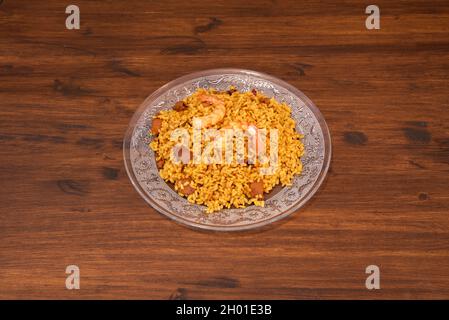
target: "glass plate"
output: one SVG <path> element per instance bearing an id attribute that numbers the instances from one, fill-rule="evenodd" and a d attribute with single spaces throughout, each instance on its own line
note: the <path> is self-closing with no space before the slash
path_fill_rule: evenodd
<path id="1" fill-rule="evenodd" d="M 181 77 L 166 84 L 157 90 L 146 99 L 134 114 L 125 135 L 123 148 L 126 171 L 134 187 L 147 203 L 163 214 L 174 220 L 187 226 L 220 231 L 230 231 L 250 229 L 263 226 L 290 215 L 304 205 L 316 192 L 326 176 L 331 159 L 331 141 L 328 128 L 322 115 L 317 108 L 302 92 L 285 82 L 272 76 L 254 71 L 238 69 L 215 69 L 197 72 Z M 305 154 L 302 158 L 303 172 L 294 178 L 292 187 L 279 187 L 266 196 L 265 207 L 251 206 L 241 209 L 226 209 L 206 215 L 204 206 L 189 203 L 186 199 L 178 195 L 159 175 L 155 161 L 154 153 L 148 146 L 151 139 L 148 135 L 152 119 L 159 111 L 172 108 L 176 102 L 193 93 L 199 88 L 215 88 L 219 90 L 226 90 L 232 85 L 243 92 L 255 89 L 270 97 L 274 97 L 278 102 L 286 102 L 292 108 L 292 117 L 296 122 L 296 130 L 304 135 Z"/>

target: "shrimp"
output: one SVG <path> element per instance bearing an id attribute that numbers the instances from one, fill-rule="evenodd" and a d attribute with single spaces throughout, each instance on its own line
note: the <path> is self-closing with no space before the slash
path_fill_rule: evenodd
<path id="1" fill-rule="evenodd" d="M 255 138 L 255 150 L 257 155 L 261 155 L 265 151 L 266 145 L 265 141 L 262 136 L 261 129 L 259 129 L 256 125 L 248 123 L 249 122 L 231 122 L 230 124 L 231 128 L 236 129 L 241 129 L 247 131 L 250 136 L 250 137 Z"/>
<path id="2" fill-rule="evenodd" d="M 201 102 L 210 104 L 216 107 L 215 108 L 210 114 L 199 118 L 197 120 L 201 121 L 202 126 L 205 127 L 209 127 L 219 122 L 224 118 L 226 113 L 226 109 L 224 101 L 212 95 L 208 94 L 203 94 L 199 96 L 199 98 Z"/>

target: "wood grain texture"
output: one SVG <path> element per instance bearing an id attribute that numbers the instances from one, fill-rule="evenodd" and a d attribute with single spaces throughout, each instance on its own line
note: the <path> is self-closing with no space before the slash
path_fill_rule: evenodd
<path id="1" fill-rule="evenodd" d="M 0 9 L 0 298 L 65 298 L 211 299 L 390 298 L 449 298 L 449 1 L 375 1 L 381 10 L 381 30 L 365 30 L 365 8 L 370 2 L 349 0 L 336 2 L 282 0 L 242 1 L 233 0 L 197 1 L 75 1 L 81 11 L 81 30 L 65 29 L 65 1 L 3 0 Z M 317 104 L 327 120 L 333 140 L 333 159 L 327 180 L 310 203 L 294 215 L 266 229 L 240 233 L 217 233 L 194 231 L 170 221 L 145 204 L 127 179 L 122 158 L 122 139 L 133 112 L 148 95 L 166 82 L 190 72 L 217 67 L 247 68 L 272 74 L 299 88 Z M 73 263 L 81 268 L 81 290 L 65 290 L 65 267 Z M 365 290 L 365 268 L 372 263 L 381 268 L 381 290 Z"/>

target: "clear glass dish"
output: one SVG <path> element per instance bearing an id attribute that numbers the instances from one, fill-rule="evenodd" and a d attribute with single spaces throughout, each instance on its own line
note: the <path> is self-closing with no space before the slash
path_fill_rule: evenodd
<path id="1" fill-rule="evenodd" d="M 239 69 L 213 69 L 193 73 L 171 81 L 152 93 L 139 107 L 132 118 L 124 139 L 123 149 L 126 171 L 134 187 L 146 202 L 159 212 L 180 223 L 192 227 L 220 231 L 233 231 L 250 229 L 260 227 L 281 219 L 299 210 L 316 192 L 327 174 L 331 157 L 331 142 L 329 130 L 323 117 L 318 109 L 301 91 L 281 80 L 269 75 L 254 71 Z M 176 102 L 193 93 L 199 88 L 215 88 L 219 90 L 226 90 L 232 85 L 243 92 L 255 89 L 281 102 L 285 101 L 292 109 L 292 117 L 296 122 L 296 130 L 304 135 L 305 154 L 302 158 L 303 172 L 295 178 L 291 187 L 278 187 L 266 196 L 265 207 L 251 206 L 241 209 L 226 209 L 206 215 L 203 206 L 189 203 L 186 199 L 178 195 L 159 175 L 155 161 L 154 153 L 148 146 L 151 139 L 148 135 L 152 119 L 160 110 L 171 109 Z"/>

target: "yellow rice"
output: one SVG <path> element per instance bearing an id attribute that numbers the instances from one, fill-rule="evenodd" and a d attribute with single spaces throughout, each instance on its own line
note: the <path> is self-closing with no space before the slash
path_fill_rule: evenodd
<path id="1" fill-rule="evenodd" d="M 215 90 L 198 89 L 195 93 L 182 100 L 189 107 L 182 111 L 169 110 L 161 111 L 156 117 L 163 121 L 158 135 L 151 141 L 150 146 L 156 155 L 156 160 L 164 160 L 163 168 L 159 170 L 160 175 L 165 181 L 173 183 L 176 191 L 183 197 L 182 188 L 179 184 L 180 180 L 189 179 L 195 191 L 187 196 L 188 202 L 205 205 L 208 213 L 231 207 L 242 208 L 252 204 L 259 206 L 264 206 L 263 199 L 251 197 L 250 183 L 254 181 L 263 181 L 263 188 L 265 193 L 269 192 L 278 184 L 285 186 L 291 185 L 294 175 L 301 173 L 302 169 L 301 157 L 305 151 L 301 139 L 304 137 L 295 130 L 295 122 L 291 117 L 291 109 L 287 104 L 278 102 L 273 98 L 269 99 L 260 93 L 250 92 L 241 93 L 236 91 L 231 94 Z M 226 108 L 226 114 L 222 121 L 210 127 L 219 129 L 228 127 L 231 122 L 245 122 L 253 124 L 258 128 L 273 129 L 278 129 L 278 161 L 279 165 L 272 175 L 262 175 L 260 171 L 260 165 L 238 164 L 235 159 L 231 164 L 194 164 L 192 160 L 187 164 L 177 163 L 171 160 L 172 149 L 177 142 L 171 140 L 171 133 L 178 128 L 187 129 L 192 137 L 194 117 L 201 117 L 210 113 L 215 109 L 213 105 L 202 103 L 198 97 L 203 94 L 210 94 L 224 100 Z M 191 138 L 189 150 L 193 150 Z M 202 147 L 206 144 L 203 140 Z"/>

